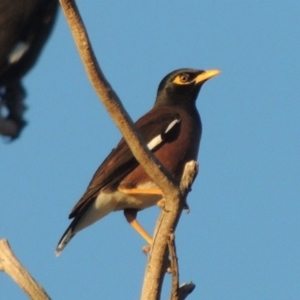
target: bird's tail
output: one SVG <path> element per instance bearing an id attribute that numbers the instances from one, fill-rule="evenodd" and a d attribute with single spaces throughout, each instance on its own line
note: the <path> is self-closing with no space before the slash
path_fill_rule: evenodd
<path id="1" fill-rule="evenodd" d="M 60 256 L 60 255 L 62 251 L 69 242 L 72 239 L 75 234 L 75 232 L 73 233 L 74 224 L 73 224 L 75 220 L 74 220 L 67 229 L 64 233 L 59 242 L 56 248 L 55 253 L 57 257 Z"/>
<path id="2" fill-rule="evenodd" d="M 73 220 L 67 229 L 64 233 L 59 242 L 55 252 L 58 257 L 64 248 L 77 232 L 89 226 L 95 222 L 99 220 L 109 213 L 115 210 L 115 202 L 111 200 L 113 199 L 111 194 L 103 194 L 101 192 L 97 198 L 92 198 L 84 205 L 82 207 L 78 213 L 74 216 L 70 215 Z"/>

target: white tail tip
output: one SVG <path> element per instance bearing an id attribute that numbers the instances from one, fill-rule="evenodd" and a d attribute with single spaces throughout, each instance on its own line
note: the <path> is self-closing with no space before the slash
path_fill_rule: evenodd
<path id="1" fill-rule="evenodd" d="M 60 240 L 56 249 L 55 254 L 57 257 L 60 256 L 60 255 L 62 251 L 72 238 L 75 234 L 72 230 L 71 228 L 68 228 L 66 232 L 64 234 Z"/>

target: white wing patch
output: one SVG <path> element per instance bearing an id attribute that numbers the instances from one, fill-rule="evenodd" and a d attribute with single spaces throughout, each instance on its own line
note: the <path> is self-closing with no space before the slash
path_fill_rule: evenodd
<path id="1" fill-rule="evenodd" d="M 151 151 L 160 144 L 163 140 L 163 135 L 164 135 L 171 131 L 171 130 L 176 124 L 180 123 L 181 120 L 179 119 L 174 119 L 168 126 L 165 131 L 161 134 L 158 135 L 151 140 L 147 145 L 148 147 Z"/>
<path id="2" fill-rule="evenodd" d="M 11 64 L 15 63 L 20 60 L 21 57 L 26 53 L 29 48 L 30 45 L 27 43 L 23 42 L 19 42 L 13 49 L 9 55 L 8 60 Z"/>
<path id="3" fill-rule="evenodd" d="M 176 119 L 172 121 L 168 126 L 164 133 L 165 134 L 169 132 L 174 126 L 180 122 L 180 119 Z"/>
<path id="4" fill-rule="evenodd" d="M 147 145 L 150 151 L 151 150 L 152 150 L 162 142 L 162 137 L 160 133 L 159 135 L 152 139 Z"/>

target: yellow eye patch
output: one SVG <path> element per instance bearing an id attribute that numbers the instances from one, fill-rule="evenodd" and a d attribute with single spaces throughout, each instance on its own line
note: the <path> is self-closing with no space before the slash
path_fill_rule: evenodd
<path id="1" fill-rule="evenodd" d="M 180 84 L 178 85 L 183 85 L 190 84 L 191 82 L 191 76 L 189 74 L 185 73 L 177 75 L 173 81 L 173 83 Z"/>

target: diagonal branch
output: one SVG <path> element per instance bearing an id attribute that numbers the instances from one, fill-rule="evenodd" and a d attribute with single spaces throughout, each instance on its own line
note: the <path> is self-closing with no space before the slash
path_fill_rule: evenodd
<path id="1" fill-rule="evenodd" d="M 74 0 L 59 0 L 73 35 L 76 44 L 82 60 L 90 81 L 100 99 L 110 115 L 122 133 L 133 154 L 145 170 L 162 191 L 165 196 L 167 211 L 162 211 L 156 226 L 154 239 L 146 271 L 141 299 L 154 300 L 159 299 L 165 271 L 169 233 L 174 232 L 183 208 L 186 207 L 185 200 L 191 184 L 196 175 L 197 164 L 193 161 L 193 167 L 187 170 L 184 174 L 189 174 L 189 178 L 187 186 L 181 187 L 176 186 L 173 179 L 170 175 L 149 150 L 146 145 L 143 139 L 137 131 L 131 119 L 125 110 L 115 91 L 114 91 L 105 77 L 97 61 L 95 56 L 85 28 Z"/>
<path id="2" fill-rule="evenodd" d="M 138 132 L 132 120 L 124 108 L 119 98 L 105 77 L 98 63 L 94 53 L 78 9 L 74 0 L 60 0 L 60 2 L 74 38 L 76 45 L 90 81 L 100 99 L 108 112 L 122 133 L 131 150 L 138 161 L 149 175 L 166 194 L 174 194 L 174 189 L 176 192 L 176 187 L 171 176 L 148 149 L 144 140 Z"/>
<path id="3" fill-rule="evenodd" d="M 7 273 L 19 286 L 19 287 L 23 289 L 26 294 L 32 299 L 50 300 L 50 298 L 44 290 L 34 279 L 18 260 L 12 251 L 8 242 L 5 238 L 0 241 L 0 271 Z"/>
<path id="4" fill-rule="evenodd" d="M 152 249 L 150 254 L 145 274 L 141 300 L 158 300 L 160 295 L 166 268 L 166 260 L 168 257 L 168 243 L 170 235 L 173 231 L 174 233 L 182 211 L 186 206 L 186 202 L 185 200 L 193 182 L 197 175 L 198 171 L 198 165 L 195 161 L 191 161 L 186 164 L 180 184 L 181 195 L 177 198 L 169 198 L 169 202 L 171 205 L 171 211 L 162 211 L 157 222 Z M 172 297 L 172 300 L 178 300 L 178 293 Z M 174 281 L 178 281 L 176 277 Z M 169 195 L 165 198 L 168 199 Z M 173 280 L 174 285 L 176 284 Z"/>
<path id="5" fill-rule="evenodd" d="M 179 278 L 178 261 L 177 257 L 176 252 L 175 238 L 174 233 L 170 233 L 168 244 L 168 249 L 170 257 L 171 265 L 170 264 L 171 269 L 172 279 L 171 300 L 176 299 L 178 299 L 179 283 Z"/>

